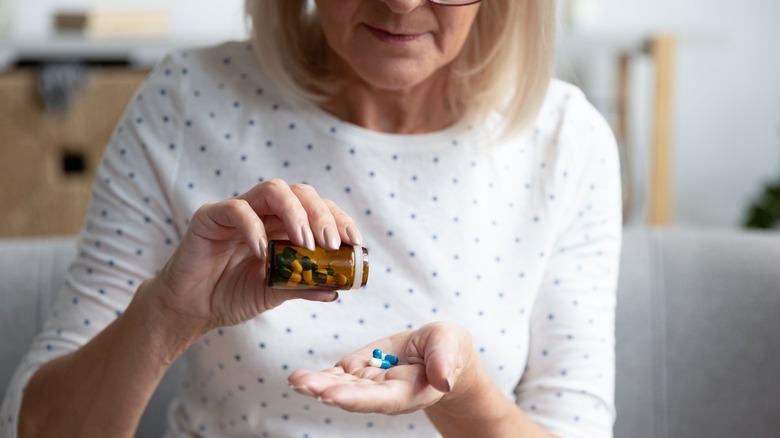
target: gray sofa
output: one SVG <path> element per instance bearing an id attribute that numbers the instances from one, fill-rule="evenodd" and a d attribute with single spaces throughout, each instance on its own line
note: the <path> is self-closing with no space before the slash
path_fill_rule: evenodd
<path id="1" fill-rule="evenodd" d="M 627 228 L 624 237 L 616 326 L 617 342 L 616 404 L 619 411 L 614 433 L 617 438 L 780 437 L 780 233 L 763 233 L 718 229 L 697 230 Z M 75 254 L 73 238 L 0 240 L 1 303 L 0 310 L 0 394 L 4 394 L 7 382 L 35 332 L 40 328 L 71 257 Z M 137 437 L 159 437 L 164 423 L 165 405 L 175 391 L 181 364 L 177 363 L 168 373 L 143 417 Z"/>

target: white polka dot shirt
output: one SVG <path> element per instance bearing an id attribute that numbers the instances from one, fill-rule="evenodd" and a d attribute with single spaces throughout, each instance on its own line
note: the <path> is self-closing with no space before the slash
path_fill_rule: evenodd
<path id="1" fill-rule="evenodd" d="M 439 436 L 423 413 L 393 416 L 347 413 L 291 391 L 285 380 L 297 368 L 316 370 L 331 367 L 339 358 L 377 339 L 434 321 L 454 321 L 470 331 L 480 362 L 496 386 L 532 418 L 560 437 L 610 437 L 614 415 L 614 313 L 621 226 L 619 161 L 615 142 L 609 127 L 576 87 L 554 80 L 534 129 L 496 145 L 488 141 L 491 124 L 419 135 L 393 135 L 370 131 L 340 120 L 314 107 L 294 109 L 260 73 L 247 42 L 232 42 L 215 47 L 173 53 L 161 62 L 137 91 L 109 142 L 94 184 L 93 197 L 74 263 L 44 331 L 38 335 L 11 383 L 0 416 L 0 434 L 14 438 L 23 387 L 41 363 L 82 346 L 124 311 L 141 281 L 155 275 L 173 251 L 198 206 L 241 194 L 257 183 L 273 178 L 311 185 L 350 214 L 360 228 L 370 255 L 370 276 L 365 289 L 343 292 L 335 303 L 289 302 L 240 325 L 217 329 L 200 338 L 186 351 L 187 370 L 169 416 L 169 436 L 354 437 Z"/>

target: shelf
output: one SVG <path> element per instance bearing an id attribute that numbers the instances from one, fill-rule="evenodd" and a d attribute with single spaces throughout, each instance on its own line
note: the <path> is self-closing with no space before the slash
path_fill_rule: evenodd
<path id="1" fill-rule="evenodd" d="M 45 62 L 68 61 L 97 62 L 120 62 L 139 67 L 148 67 L 154 64 L 167 53 L 176 49 L 214 44 L 214 40 L 210 39 L 199 40 L 195 39 L 179 40 L 89 40 L 79 36 L 71 35 L 40 39 L 13 40 L 13 39 L 0 40 L 0 70 L 6 70 L 11 68 L 19 62 Z"/>

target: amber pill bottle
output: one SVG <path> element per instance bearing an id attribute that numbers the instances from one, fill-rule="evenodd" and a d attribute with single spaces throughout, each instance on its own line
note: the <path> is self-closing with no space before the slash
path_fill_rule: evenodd
<path id="1" fill-rule="evenodd" d="M 295 246 L 292 242 L 283 240 L 272 240 L 268 245 L 267 274 L 269 287 L 295 289 L 329 289 L 342 290 L 357 289 L 366 285 L 369 271 L 368 252 L 366 247 L 343 245 L 337 250 L 329 250 L 319 247 L 312 251 L 306 248 Z"/>

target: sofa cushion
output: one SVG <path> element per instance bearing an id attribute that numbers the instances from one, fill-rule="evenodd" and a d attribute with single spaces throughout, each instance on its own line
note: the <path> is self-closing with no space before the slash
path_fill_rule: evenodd
<path id="1" fill-rule="evenodd" d="M 780 428 L 780 257 L 780 234 L 717 229 L 669 230 L 626 229 L 624 237 L 616 326 L 617 346 L 616 406 L 618 412 L 614 436 L 639 438 L 692 437 L 776 437 Z"/>

